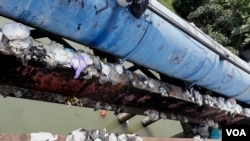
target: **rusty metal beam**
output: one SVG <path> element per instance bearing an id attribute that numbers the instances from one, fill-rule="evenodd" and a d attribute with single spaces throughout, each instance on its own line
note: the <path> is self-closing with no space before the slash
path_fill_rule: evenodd
<path id="1" fill-rule="evenodd" d="M 70 68 L 58 67 L 51 69 L 46 68 L 43 62 L 31 60 L 26 64 L 24 66 L 20 60 L 13 56 L 0 54 L 0 84 L 1 94 L 7 96 L 12 96 L 17 97 L 65 104 L 70 103 L 74 105 L 90 107 L 97 109 L 106 109 L 119 113 L 123 112 L 133 114 L 145 115 L 145 111 L 149 109 L 158 111 L 160 114 L 164 114 L 166 118 L 172 119 L 174 114 L 177 120 L 184 120 L 178 117 L 186 117 L 189 121 L 198 123 L 203 120 L 207 119 L 211 119 L 220 124 L 235 124 L 240 122 L 249 123 L 249 118 L 245 115 L 241 114 L 237 114 L 233 117 L 225 112 L 218 108 L 206 106 L 201 106 L 198 104 L 185 97 L 183 90 L 179 87 L 156 80 L 154 80 L 154 87 L 142 87 L 140 84 L 142 77 L 141 75 L 132 73 L 125 73 L 120 75 L 120 83 L 115 85 L 109 82 L 102 84 L 99 83 L 99 78 L 95 77 L 87 80 L 82 77 L 75 79 L 73 69 Z M 168 95 L 163 95 L 158 89 L 162 86 L 169 88 Z"/>

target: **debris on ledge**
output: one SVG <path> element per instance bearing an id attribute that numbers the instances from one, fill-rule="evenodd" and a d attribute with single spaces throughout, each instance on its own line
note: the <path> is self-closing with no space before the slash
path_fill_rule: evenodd
<path id="1" fill-rule="evenodd" d="M 200 122 L 210 119 L 218 123 L 225 123 L 230 124 L 249 121 L 249 108 L 244 108 L 237 103 L 233 98 L 227 99 L 220 97 L 214 97 L 209 95 L 205 95 L 192 88 L 185 91 L 181 88 L 146 76 L 130 72 L 122 64 L 114 63 L 109 63 L 102 60 L 97 56 L 92 55 L 81 50 L 75 50 L 66 47 L 52 40 L 48 45 L 33 39 L 30 35 L 30 31 L 26 26 L 19 23 L 11 23 L 3 26 L 0 35 L 0 63 L 1 67 L 0 74 L 0 88 L 2 96 L 11 96 L 21 98 L 25 98 L 72 105 L 92 107 L 96 110 L 101 109 L 115 111 L 116 114 L 123 113 L 146 115 L 153 121 L 160 119 L 173 119 L 183 121 Z"/>

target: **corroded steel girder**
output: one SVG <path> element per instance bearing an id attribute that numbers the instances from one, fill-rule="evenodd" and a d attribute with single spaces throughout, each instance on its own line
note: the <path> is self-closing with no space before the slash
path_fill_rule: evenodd
<path id="1" fill-rule="evenodd" d="M 82 77 L 75 79 L 73 69 L 70 68 L 58 67 L 51 69 L 46 68 L 44 63 L 32 60 L 28 62 L 25 66 L 20 60 L 13 56 L 0 54 L 0 91 L 2 95 L 45 101 L 56 103 L 64 103 L 62 104 L 70 103 L 74 105 L 90 107 L 97 109 L 105 109 L 113 111 L 117 113 L 123 112 L 127 113 L 143 115 L 146 110 L 153 110 L 158 111 L 160 115 L 164 114 L 166 118 L 173 118 L 177 120 L 184 120 L 183 117 L 187 118 L 189 121 L 198 123 L 199 122 L 206 119 L 211 119 L 218 123 L 227 124 L 234 124 L 240 122 L 249 122 L 248 116 L 237 114 L 233 117 L 229 114 L 225 114 L 225 111 L 222 111 L 218 108 L 202 106 L 186 98 L 183 93 L 182 88 L 155 80 L 154 81 L 154 87 L 141 87 L 139 82 L 142 76 L 134 73 L 125 73 L 120 75 L 120 83 L 115 85 L 109 82 L 102 84 L 99 83 L 99 79 L 96 77 L 87 80 Z M 168 88 L 168 96 L 163 96 L 158 89 L 161 85 Z"/>

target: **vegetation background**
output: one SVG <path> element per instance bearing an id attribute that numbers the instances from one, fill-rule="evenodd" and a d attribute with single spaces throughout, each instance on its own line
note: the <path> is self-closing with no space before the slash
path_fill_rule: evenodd
<path id="1" fill-rule="evenodd" d="M 250 41 L 250 0 L 159 0 L 161 3 L 180 16 L 190 22 L 192 22 L 204 32 L 225 47 L 232 51 L 233 53 L 238 54 L 238 51 L 241 46 Z"/>

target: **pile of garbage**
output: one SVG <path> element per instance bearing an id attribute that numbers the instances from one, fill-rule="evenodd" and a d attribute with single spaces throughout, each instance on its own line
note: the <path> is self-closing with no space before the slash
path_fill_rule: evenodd
<path id="1" fill-rule="evenodd" d="M 143 139 L 137 135 L 135 134 L 127 134 L 109 133 L 105 130 L 107 129 L 100 129 L 92 130 L 88 131 L 82 128 L 79 128 L 74 130 L 66 137 L 65 141 L 143 141 Z M 38 133 L 30 133 L 31 141 L 54 141 L 58 140 L 58 136 L 47 132 L 40 132 Z"/>

